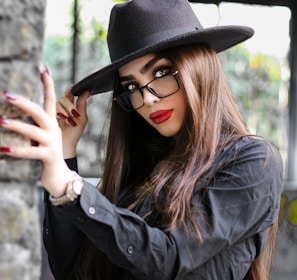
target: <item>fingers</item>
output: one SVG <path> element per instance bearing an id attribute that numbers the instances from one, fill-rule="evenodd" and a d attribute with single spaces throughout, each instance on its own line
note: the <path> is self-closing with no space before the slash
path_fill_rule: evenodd
<path id="1" fill-rule="evenodd" d="M 58 119 L 63 119 L 73 126 L 77 126 L 76 122 L 78 118 L 80 123 L 86 123 L 87 121 L 87 111 L 86 107 L 87 103 L 87 98 L 89 97 L 90 93 L 87 91 L 77 98 L 76 103 L 74 97 L 71 93 L 71 87 L 73 86 L 69 86 L 65 92 L 64 96 L 58 100 L 56 105 L 57 115 Z"/>
<path id="2" fill-rule="evenodd" d="M 59 113 L 64 115 L 66 117 L 72 116 L 72 113 L 71 113 L 75 108 L 73 101 L 69 100 L 68 98 L 64 96 L 57 101 L 56 106 L 57 114 Z"/>
<path id="3" fill-rule="evenodd" d="M 3 118 L 5 117 L 0 117 L 0 126 L 10 131 L 13 131 L 33 141 L 39 142 L 37 146 L 24 146 L 20 147 L 0 146 L 0 152 L 12 157 L 18 158 L 33 159 L 37 159 L 43 161 L 43 163 L 53 162 L 57 159 L 62 157 L 63 150 L 61 140 L 61 132 L 58 126 L 53 125 L 51 130 L 46 130 L 34 125 L 29 124 L 18 120 Z"/>
<path id="4" fill-rule="evenodd" d="M 45 100 L 44 109 L 39 105 L 23 97 L 13 93 L 5 91 L 3 93 L 8 101 L 29 115 L 31 115 L 34 120 L 40 127 L 47 128 L 50 126 L 50 118 L 55 120 L 56 116 L 56 100 L 53 82 L 48 73 L 48 70 L 45 70 L 41 75 L 41 77 L 44 87 Z"/>
<path id="5" fill-rule="evenodd" d="M 0 147 L 0 152 L 2 152 L 9 156 L 16 158 L 23 158 L 31 160 L 42 160 L 48 156 L 48 152 L 47 154 L 46 148 L 40 147 L 31 146 L 27 147 Z"/>
<path id="6" fill-rule="evenodd" d="M 39 143 L 39 145 L 46 145 L 50 139 L 49 140 L 50 137 L 47 131 L 37 126 L 22 122 L 22 121 L 5 118 L 1 117 L 0 119 L 0 123 L 3 128 L 10 130 L 22 135 L 26 138 L 28 138 Z"/>
<path id="7" fill-rule="evenodd" d="M 76 102 L 75 104 L 75 99 L 71 92 L 72 85 L 68 86 L 65 92 L 63 97 L 58 100 L 57 105 L 57 111 L 58 111 L 65 114 L 66 115 L 74 117 L 78 117 L 81 115 L 85 115 L 86 113 L 86 108 L 87 98 L 89 97 L 90 93 L 89 91 L 84 92 L 83 94 L 78 97 Z"/>
<path id="8" fill-rule="evenodd" d="M 32 117 L 36 124 L 42 128 L 48 129 L 52 124 L 51 120 L 48 115 L 41 106 L 33 102 L 26 98 L 16 94 L 5 91 L 3 93 L 7 100 L 13 105 L 17 107 Z"/>
<path id="9" fill-rule="evenodd" d="M 74 97 L 71 93 L 71 91 L 72 85 L 69 85 L 66 89 L 64 93 L 64 96 L 57 101 L 57 112 L 59 112 L 65 115 L 66 116 L 71 116 L 71 111 L 76 108 L 75 107 L 74 101 Z"/>
<path id="10" fill-rule="evenodd" d="M 83 115 L 87 115 L 86 109 L 87 101 L 88 97 L 90 96 L 90 92 L 88 91 L 85 92 L 81 95 L 78 97 L 76 105 L 79 112 Z"/>
<path id="11" fill-rule="evenodd" d="M 41 74 L 41 78 L 44 86 L 45 96 L 45 106 L 44 104 L 45 110 L 52 118 L 56 116 L 56 98 L 55 93 L 53 80 L 51 78 L 49 74 L 48 69 L 47 69 L 42 73 Z"/>

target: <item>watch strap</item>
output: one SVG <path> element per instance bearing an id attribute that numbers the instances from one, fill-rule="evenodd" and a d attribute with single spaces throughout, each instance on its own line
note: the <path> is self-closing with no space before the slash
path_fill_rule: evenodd
<path id="1" fill-rule="evenodd" d="M 65 205 L 72 202 L 76 199 L 78 198 L 78 197 L 81 193 L 84 185 L 83 182 L 82 178 L 74 171 L 72 171 L 73 173 L 73 178 L 67 185 L 66 190 L 66 194 L 60 197 L 54 197 L 51 195 L 49 195 L 49 199 L 52 204 L 52 205 L 57 206 L 61 205 Z"/>

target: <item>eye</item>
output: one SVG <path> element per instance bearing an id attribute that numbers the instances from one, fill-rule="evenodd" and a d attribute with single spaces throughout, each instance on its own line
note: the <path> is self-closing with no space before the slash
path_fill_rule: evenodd
<path id="1" fill-rule="evenodd" d="M 163 67 L 159 67 L 155 72 L 155 77 L 157 78 L 161 77 L 170 73 L 172 73 L 172 67 L 168 66 L 161 66 Z"/>
<path id="2" fill-rule="evenodd" d="M 123 85 L 124 90 L 131 92 L 135 91 L 138 87 L 138 85 L 134 83 L 130 83 Z"/>

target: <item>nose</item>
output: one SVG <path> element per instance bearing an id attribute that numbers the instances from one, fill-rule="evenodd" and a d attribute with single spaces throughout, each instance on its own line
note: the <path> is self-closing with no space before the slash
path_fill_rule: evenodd
<path id="1" fill-rule="evenodd" d="M 143 90 L 143 98 L 144 104 L 151 105 L 159 101 L 161 99 L 152 93 L 153 89 L 150 90 L 148 87 L 145 87 Z"/>

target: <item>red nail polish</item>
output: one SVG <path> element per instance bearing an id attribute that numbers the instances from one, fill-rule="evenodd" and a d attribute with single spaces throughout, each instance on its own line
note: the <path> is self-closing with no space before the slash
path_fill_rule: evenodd
<path id="1" fill-rule="evenodd" d="M 8 119 L 4 117 L 0 117 L 0 124 L 3 125 L 8 124 Z"/>
<path id="2" fill-rule="evenodd" d="M 44 72 L 45 73 L 47 73 L 50 77 L 50 73 L 48 67 L 46 65 L 46 68 Z"/>
<path id="3" fill-rule="evenodd" d="M 0 147 L 0 152 L 7 153 L 11 153 L 12 149 L 9 147 Z"/>
<path id="4" fill-rule="evenodd" d="M 67 119 L 67 116 L 59 112 L 57 112 L 57 116 L 63 119 Z"/>
<path id="5" fill-rule="evenodd" d="M 70 124 L 74 127 L 78 126 L 77 125 L 77 124 L 72 118 L 68 117 L 67 119 Z"/>
<path id="6" fill-rule="evenodd" d="M 80 117 L 80 114 L 74 109 L 72 109 L 71 112 L 73 116 L 77 118 L 78 117 Z"/>
<path id="7" fill-rule="evenodd" d="M 3 95 L 5 96 L 7 100 L 11 101 L 15 101 L 16 99 L 16 98 L 15 94 L 12 93 L 7 91 L 3 91 Z"/>
<path id="8" fill-rule="evenodd" d="M 39 68 L 41 76 L 42 75 L 45 73 L 47 73 L 50 77 L 50 74 L 48 66 L 45 64 L 41 64 Z"/>

